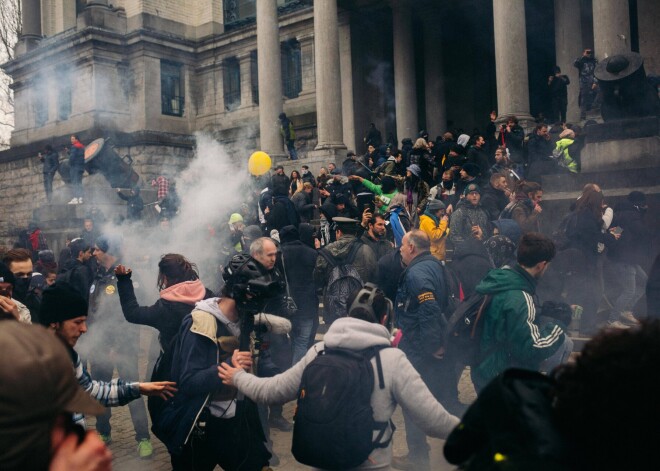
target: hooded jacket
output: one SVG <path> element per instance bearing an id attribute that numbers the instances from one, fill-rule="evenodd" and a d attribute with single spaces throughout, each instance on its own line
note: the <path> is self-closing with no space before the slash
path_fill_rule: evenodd
<path id="1" fill-rule="evenodd" d="M 474 379 L 478 389 L 482 388 L 496 376 L 508 368 L 515 367 L 534 370 L 538 370 L 542 361 L 550 357 L 564 342 L 564 327 L 553 319 L 540 326 L 536 317 L 535 294 L 536 280 L 518 265 L 514 268 L 507 267 L 500 269 L 491 270 L 477 286 L 476 291 L 482 294 L 492 295 L 492 299 L 483 318 L 483 328 L 480 346 L 481 362 L 475 369 Z"/>
<path id="2" fill-rule="evenodd" d="M 458 205 L 450 220 L 450 225 L 449 240 L 453 243 L 455 247 L 471 239 L 472 239 L 472 226 L 477 225 L 481 228 L 484 236 L 483 240 L 489 237 L 491 230 L 488 214 L 479 204 L 475 205 L 463 200 Z"/>
<path id="3" fill-rule="evenodd" d="M 219 298 L 211 298 L 197 303 L 195 309 L 183 319 L 175 347 L 171 379 L 177 383 L 178 391 L 174 398 L 168 400 L 152 430 L 167 447 L 170 454 L 180 454 L 192 431 L 194 423 L 215 394 L 230 393 L 232 388 L 223 384 L 217 373 L 217 366 L 222 361 L 230 360 L 234 348 L 238 348 L 240 324 L 229 321 L 218 307 Z M 229 405 L 227 419 L 234 416 L 235 408 Z"/>
<path id="4" fill-rule="evenodd" d="M 390 348 L 386 348 L 380 351 L 385 388 L 375 387 L 371 397 L 374 419 L 379 422 L 389 422 L 398 404 L 426 434 L 435 437 L 444 438 L 458 422 L 457 418 L 447 412 L 442 405 L 435 400 L 417 372 L 401 350 Z M 325 348 L 340 348 L 357 351 L 376 346 L 389 347 L 389 331 L 384 326 L 353 318 L 341 318 L 332 323 L 323 341 L 314 345 L 298 363 L 285 372 L 271 378 L 258 378 L 243 371 L 236 372 L 232 380 L 238 389 L 256 402 L 274 404 L 279 404 L 296 399 L 304 369 Z M 376 468 L 380 469 L 390 464 L 392 456 L 391 442 L 387 448 L 375 448 L 367 461 L 357 468 L 361 470 Z M 378 386 L 376 359 L 371 359 L 375 379 L 374 384 Z M 392 431 L 385 435 L 384 439 L 390 438 Z"/>
<path id="5" fill-rule="evenodd" d="M 448 233 L 448 220 L 443 218 L 439 220 L 435 215 L 426 210 L 420 217 L 419 229 L 426 233 L 429 237 L 431 242 L 431 253 L 439 260 L 445 260 L 446 245 L 446 241 Z"/>
<path id="6" fill-rule="evenodd" d="M 170 348 L 172 340 L 178 332 L 184 317 L 191 312 L 197 302 L 213 297 L 213 293 L 204 287 L 200 280 L 178 283 L 160 291 L 160 299 L 151 306 L 139 306 L 131 279 L 131 274 L 117 276 L 117 286 L 123 314 L 126 320 L 131 323 L 151 326 L 159 331 L 159 341 L 163 352 Z"/>

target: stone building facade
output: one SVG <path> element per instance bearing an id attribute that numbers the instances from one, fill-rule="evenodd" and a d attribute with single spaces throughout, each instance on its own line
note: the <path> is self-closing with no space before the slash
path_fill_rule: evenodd
<path id="1" fill-rule="evenodd" d="M 422 127 L 434 138 L 453 124 L 467 130 L 483 129 L 493 108 L 503 117 L 513 113 L 530 122 L 534 99 L 546 87 L 529 78 L 548 73 L 532 69 L 540 40 L 551 40 L 550 64 L 558 63 L 575 84 L 578 80 L 572 62 L 586 46 L 593 46 L 599 58 L 635 48 L 647 58 L 647 73 L 659 73 L 659 31 L 649 19 L 660 15 L 660 3 L 653 0 L 546 0 L 538 3 L 522 0 L 470 0 L 462 2 L 441 2 L 434 0 L 47 0 L 22 0 L 23 34 L 16 48 L 16 58 L 2 67 L 12 77 L 16 109 L 10 150 L 0 153 L 0 181 L 7 198 L 0 199 L 0 236 L 7 237 L 13 228 L 26 225 L 34 210 L 45 201 L 37 153 L 47 142 L 61 149 L 74 132 L 85 142 L 101 137 L 110 138 L 120 155 L 130 155 L 143 181 L 184 167 L 193 154 L 195 132 L 209 133 L 225 144 L 235 159 L 244 159 L 259 148 L 279 159 L 286 157 L 276 116 L 284 110 L 296 125 L 298 154 L 314 169 L 332 159 L 342 160 L 347 148 L 364 152 L 362 139 L 370 121 L 380 129 L 385 141 L 416 137 Z M 577 120 L 577 85 L 569 88 L 569 119 Z"/>

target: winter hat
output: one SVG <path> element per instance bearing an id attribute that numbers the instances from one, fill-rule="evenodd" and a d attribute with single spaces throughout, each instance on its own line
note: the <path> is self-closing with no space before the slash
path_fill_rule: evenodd
<path id="1" fill-rule="evenodd" d="M 478 176 L 480 173 L 480 167 L 476 164 L 471 162 L 467 162 L 462 166 L 462 170 L 464 170 L 469 176 L 474 177 Z"/>
<path id="2" fill-rule="evenodd" d="M 113 255 L 119 255 L 121 247 L 121 244 L 119 239 L 115 237 L 111 237 L 106 235 L 102 235 L 96 239 L 95 244 L 100 250 L 108 254 Z"/>
<path id="3" fill-rule="evenodd" d="M 458 138 L 456 143 L 464 148 L 466 148 L 470 138 L 470 136 L 466 134 L 461 134 Z"/>
<path id="4" fill-rule="evenodd" d="M 51 262 L 55 262 L 55 258 L 54 254 L 52 250 L 42 250 L 38 252 L 38 259 L 41 261 L 46 263 Z"/>
<path id="5" fill-rule="evenodd" d="M 229 224 L 233 224 L 239 222 L 243 222 L 243 218 L 241 214 L 237 213 L 232 213 L 229 220 Z"/>
<path id="6" fill-rule="evenodd" d="M 57 282 L 43 291 L 40 315 L 40 321 L 43 325 L 47 326 L 51 324 L 84 316 L 87 316 L 88 308 L 88 304 L 76 289 L 68 283 Z"/>
<path id="7" fill-rule="evenodd" d="M 253 241 L 263 236 L 263 233 L 260 227 L 256 225 L 251 225 L 246 227 L 243 231 L 243 235 L 246 240 Z"/>
<path id="8" fill-rule="evenodd" d="M 383 193 L 386 194 L 392 193 L 396 188 L 396 184 L 394 179 L 392 177 L 388 176 L 384 176 L 381 181 L 381 188 Z"/>
<path id="9" fill-rule="evenodd" d="M 499 232 L 499 235 L 503 235 L 507 237 L 517 246 L 522 236 L 522 231 L 519 224 L 515 220 L 511 219 L 499 219 L 491 222 L 493 226 L 497 228 Z"/>
<path id="10" fill-rule="evenodd" d="M 640 191 L 633 191 L 628 194 L 627 198 L 629 202 L 635 206 L 639 206 L 643 207 L 647 205 L 646 197 L 644 193 Z"/>
<path id="11" fill-rule="evenodd" d="M 446 208 L 445 204 L 441 201 L 437 199 L 430 199 L 427 205 L 427 209 L 430 213 L 434 213 L 442 209 Z"/>
<path id="12" fill-rule="evenodd" d="M 413 164 L 408 167 L 407 166 L 407 170 L 417 177 L 420 178 L 421 174 L 421 169 L 418 164 Z"/>
<path id="13" fill-rule="evenodd" d="M 472 183 L 468 185 L 467 185 L 463 193 L 465 195 L 467 195 L 472 192 L 476 192 L 480 194 L 481 196 L 481 190 L 479 186 L 477 184 Z"/>
<path id="14" fill-rule="evenodd" d="M 279 232 L 280 241 L 282 244 L 299 240 L 299 234 L 298 230 L 295 226 L 291 225 L 287 225 L 282 228 Z"/>

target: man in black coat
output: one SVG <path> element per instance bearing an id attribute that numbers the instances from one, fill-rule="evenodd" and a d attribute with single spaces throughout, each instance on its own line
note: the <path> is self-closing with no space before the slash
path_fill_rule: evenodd
<path id="1" fill-rule="evenodd" d="M 39 158 L 43 163 L 43 169 L 44 187 L 48 203 L 51 202 L 52 196 L 52 184 L 54 176 L 58 169 L 59 165 L 59 155 L 50 144 L 49 144 L 44 147 L 44 154 L 39 153 Z"/>
<path id="2" fill-rule="evenodd" d="M 292 345 L 293 355 L 292 364 L 296 364 L 306 353 L 313 343 L 319 323 L 318 310 L 319 301 L 312 282 L 314 269 L 318 255 L 317 251 L 300 241 L 298 230 L 292 226 L 285 226 L 280 233 L 282 260 L 285 276 L 289 291 L 298 309 L 292 319 Z"/>
<path id="3" fill-rule="evenodd" d="M 91 248 L 82 237 L 72 240 L 69 246 L 71 257 L 62 268 L 61 273 L 57 276 L 56 281 L 61 282 L 63 281 L 71 285 L 87 302 L 89 298 L 89 291 L 93 278 L 93 274 L 89 262 L 92 256 Z"/>
<path id="4" fill-rule="evenodd" d="M 546 124 L 541 123 L 536 126 L 535 132 L 531 134 L 528 143 L 528 159 L 529 167 L 527 180 L 541 182 L 541 175 L 555 173 L 557 167 L 557 163 L 552 157 L 554 146 L 553 140 L 552 140 Z"/>
<path id="5" fill-rule="evenodd" d="M 279 165 L 275 168 L 275 172 L 271 178 L 271 183 L 268 188 L 273 192 L 273 196 L 289 196 L 289 188 L 290 182 L 289 178 L 284 173 L 283 166 Z"/>
<path id="6" fill-rule="evenodd" d="M 490 167 L 488 157 L 485 151 L 486 142 L 483 136 L 476 135 L 474 145 L 469 148 L 467 154 L 467 162 L 475 164 L 479 167 L 482 185 L 486 183 L 489 177 L 490 172 L 489 169 Z"/>
<path id="7" fill-rule="evenodd" d="M 488 184 L 484 186 L 483 193 L 480 201 L 482 207 L 488 214 L 491 221 L 498 219 L 501 212 L 509 203 L 509 196 L 511 193 L 507 186 L 507 181 L 504 175 L 499 173 L 495 173 L 490 178 Z"/>
<path id="8" fill-rule="evenodd" d="M 552 111 L 551 122 L 557 122 L 557 118 L 562 123 L 566 123 L 567 99 L 567 87 L 570 83 L 568 76 L 561 74 L 561 70 L 559 66 L 555 66 L 553 69 L 553 75 L 549 76 L 548 81 L 548 88 L 550 93 L 552 104 Z"/>

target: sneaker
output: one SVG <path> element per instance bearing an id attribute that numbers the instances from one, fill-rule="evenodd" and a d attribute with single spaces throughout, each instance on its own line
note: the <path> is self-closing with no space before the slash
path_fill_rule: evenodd
<path id="1" fill-rule="evenodd" d="M 103 434 L 99 433 L 100 440 L 101 439 L 104 443 L 105 445 L 109 445 L 112 443 L 112 439 L 110 434 Z"/>
<path id="2" fill-rule="evenodd" d="M 292 424 L 286 420 L 283 416 L 274 416 L 276 417 L 271 416 L 269 419 L 269 424 L 271 428 L 275 428 L 285 432 L 288 432 L 292 430 Z"/>
<path id="3" fill-rule="evenodd" d="M 620 320 L 623 324 L 633 326 L 638 325 L 639 323 L 638 319 L 635 317 L 631 311 L 625 311 L 620 314 Z"/>
<path id="4" fill-rule="evenodd" d="M 67 204 L 78 204 L 78 198 L 75 198 L 75 197 L 71 199 Z"/>
<path id="5" fill-rule="evenodd" d="M 153 447 L 151 443 L 150 439 L 143 439 L 139 441 L 138 448 L 138 454 L 141 459 L 150 459 L 153 454 Z"/>
<path id="6" fill-rule="evenodd" d="M 631 326 L 626 325 L 623 323 L 617 320 L 613 321 L 608 321 L 607 324 L 607 328 L 626 329 L 627 329 Z"/>
<path id="7" fill-rule="evenodd" d="M 430 464 L 428 458 L 426 460 L 422 459 L 412 459 L 409 454 L 404 456 L 394 456 L 392 459 L 391 466 L 396 469 L 407 471 L 430 471 Z"/>

